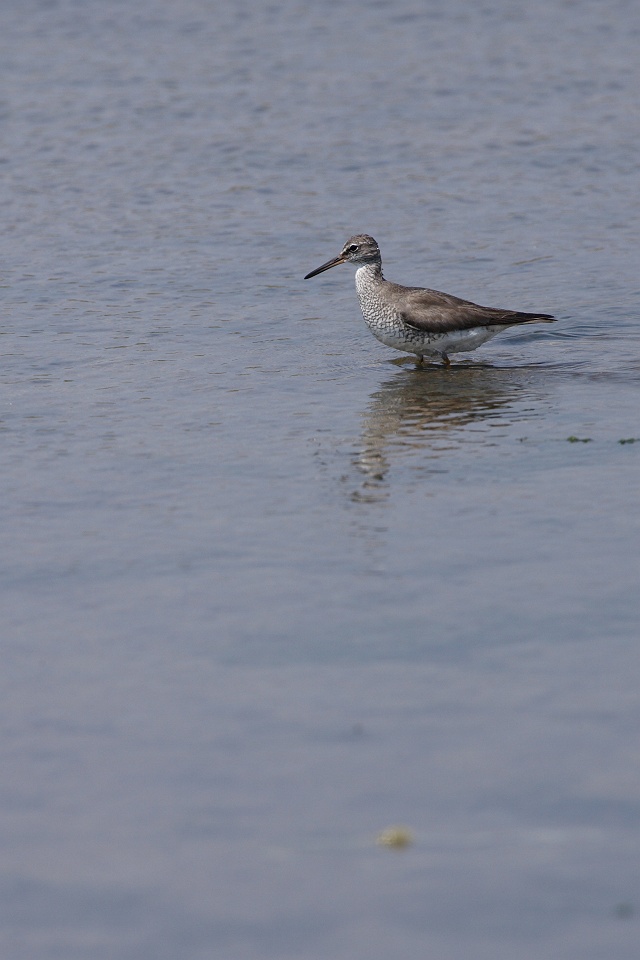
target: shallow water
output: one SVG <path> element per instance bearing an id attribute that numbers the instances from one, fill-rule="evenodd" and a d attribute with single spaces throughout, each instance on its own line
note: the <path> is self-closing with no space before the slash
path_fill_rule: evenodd
<path id="1" fill-rule="evenodd" d="M 520 13 L 507 4 L 266 4 L 103 2 L 6 4 L 0 14 L 2 151 L 2 577 L 0 953 L 9 960 L 268 958 L 571 960 L 637 957 L 640 787 L 637 759 L 640 338 L 637 265 L 638 9 L 632 3 L 545 3 Z M 486 304 L 557 313 L 558 324 L 508 332 L 446 369 L 404 360 L 372 339 L 360 318 L 350 267 L 302 281 L 356 230 L 377 237 L 389 279 L 436 287 Z M 375 837 L 394 822 L 408 825 L 414 842 L 403 851 L 377 847 Z"/>

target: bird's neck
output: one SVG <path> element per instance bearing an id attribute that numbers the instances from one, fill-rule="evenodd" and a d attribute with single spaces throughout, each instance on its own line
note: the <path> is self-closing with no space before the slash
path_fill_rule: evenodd
<path id="1" fill-rule="evenodd" d="M 364 264 L 358 267 L 356 271 L 356 286 L 366 286 L 374 284 L 383 280 L 381 261 L 379 260 L 373 262 Z"/>

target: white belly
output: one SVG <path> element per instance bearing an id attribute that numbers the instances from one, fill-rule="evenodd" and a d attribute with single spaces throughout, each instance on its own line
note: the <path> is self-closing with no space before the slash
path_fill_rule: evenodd
<path id="1" fill-rule="evenodd" d="M 427 355 L 440 356 L 444 354 L 454 353 L 474 350 L 491 338 L 503 328 L 498 326 L 482 327 L 464 331 L 454 331 L 446 333 L 430 334 L 404 330 L 390 326 L 384 327 L 368 323 L 369 328 L 379 341 L 392 348 L 418 355 Z"/>
<path id="2" fill-rule="evenodd" d="M 442 339 L 435 344 L 437 352 L 451 353 L 469 351 L 474 350 L 498 333 L 501 327 L 497 326 L 490 327 L 481 327 L 470 330 L 462 331 L 455 331 L 441 335 Z"/>

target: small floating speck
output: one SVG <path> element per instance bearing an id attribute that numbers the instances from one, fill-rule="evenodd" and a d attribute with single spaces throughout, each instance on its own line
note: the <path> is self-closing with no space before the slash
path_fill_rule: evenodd
<path id="1" fill-rule="evenodd" d="M 634 908 L 632 904 L 627 902 L 623 902 L 618 904 L 615 909 L 615 915 L 618 919 L 625 920 L 631 919 L 634 915 Z"/>
<path id="2" fill-rule="evenodd" d="M 618 440 L 618 443 L 622 445 L 628 444 L 632 444 L 638 441 L 640 438 L 630 437 L 632 438 L 625 438 Z"/>
<path id="3" fill-rule="evenodd" d="M 414 839 L 412 831 L 408 827 L 401 825 L 395 825 L 387 828 L 379 833 L 376 838 L 377 845 L 390 848 L 399 849 L 403 849 L 409 846 L 413 843 Z"/>
<path id="4" fill-rule="evenodd" d="M 592 442 L 592 438 L 580 438 L 576 436 L 572 435 L 566 438 L 568 442 L 573 443 L 587 443 Z"/>

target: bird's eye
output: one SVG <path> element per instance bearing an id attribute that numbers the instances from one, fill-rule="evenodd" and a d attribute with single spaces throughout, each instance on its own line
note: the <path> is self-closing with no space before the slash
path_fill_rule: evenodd
<path id="1" fill-rule="evenodd" d="M 355 252 L 358 250 L 358 246 L 355 244 L 351 244 L 348 248 L 349 252 Z"/>

